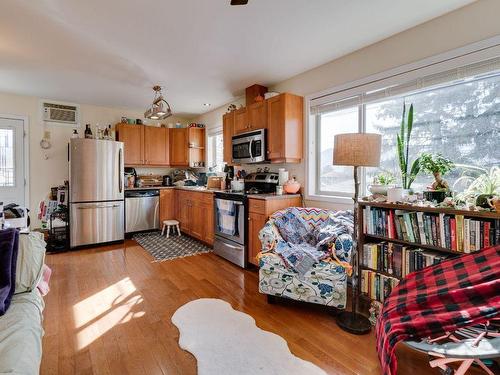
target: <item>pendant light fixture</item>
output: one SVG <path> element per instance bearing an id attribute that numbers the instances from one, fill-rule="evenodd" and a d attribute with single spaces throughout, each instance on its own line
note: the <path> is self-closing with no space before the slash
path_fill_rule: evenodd
<path id="1" fill-rule="evenodd" d="M 153 89 L 155 93 L 154 98 L 152 105 L 148 108 L 144 114 L 144 118 L 155 120 L 160 120 L 165 119 L 172 116 L 172 111 L 170 106 L 168 102 L 163 98 L 161 85 L 154 85 Z"/>

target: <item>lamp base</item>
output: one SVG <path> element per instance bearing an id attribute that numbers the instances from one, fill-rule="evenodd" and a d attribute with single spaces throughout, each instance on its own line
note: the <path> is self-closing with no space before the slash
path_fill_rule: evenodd
<path id="1" fill-rule="evenodd" d="M 345 331 L 354 334 L 359 335 L 368 334 L 371 330 L 371 324 L 369 320 L 364 316 L 360 314 L 348 311 L 344 311 L 338 315 L 336 319 L 337 325 Z"/>

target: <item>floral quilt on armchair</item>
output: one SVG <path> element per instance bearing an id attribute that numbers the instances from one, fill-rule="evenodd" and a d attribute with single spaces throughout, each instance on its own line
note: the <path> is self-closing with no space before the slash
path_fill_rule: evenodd
<path id="1" fill-rule="evenodd" d="M 303 208 L 294 207 L 275 212 L 258 235 L 262 244 L 262 251 L 259 255 L 259 289 L 260 293 L 331 306 L 343 309 L 346 304 L 347 279 L 351 272 L 350 257 L 352 246 L 353 218 L 351 211 L 331 211 L 314 208 Z"/>

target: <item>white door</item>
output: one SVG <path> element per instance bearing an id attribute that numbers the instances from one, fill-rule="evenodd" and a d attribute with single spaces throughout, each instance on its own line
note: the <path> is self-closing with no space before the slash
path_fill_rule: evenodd
<path id="1" fill-rule="evenodd" d="M 0 201 L 5 205 L 11 203 L 15 203 L 21 206 L 25 206 L 25 184 L 24 149 L 24 121 L 19 119 L 0 118 Z"/>

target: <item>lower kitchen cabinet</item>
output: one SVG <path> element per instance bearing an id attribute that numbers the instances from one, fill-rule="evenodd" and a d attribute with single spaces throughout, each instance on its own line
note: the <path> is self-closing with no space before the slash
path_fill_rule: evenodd
<path id="1" fill-rule="evenodd" d="M 160 227 L 162 227 L 162 222 L 165 220 L 169 220 L 174 219 L 176 215 L 175 210 L 175 189 L 160 189 Z"/>
<path id="2" fill-rule="evenodd" d="M 179 190 L 175 190 L 177 206 L 176 217 L 180 224 L 181 231 L 209 245 L 213 245 L 214 237 L 214 216 L 213 195 L 209 193 L 194 192 Z"/>
<path id="3" fill-rule="evenodd" d="M 257 266 L 259 265 L 256 257 L 261 250 L 261 243 L 259 237 L 259 231 L 263 228 L 269 217 L 275 212 L 282 209 L 290 207 L 298 207 L 302 206 L 302 200 L 300 195 L 292 195 L 288 196 L 282 196 L 274 198 L 262 199 L 250 198 L 248 205 L 249 209 L 248 222 L 248 262 Z"/>

